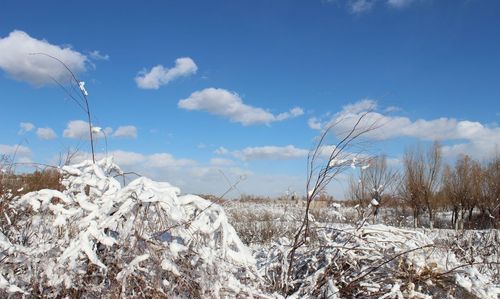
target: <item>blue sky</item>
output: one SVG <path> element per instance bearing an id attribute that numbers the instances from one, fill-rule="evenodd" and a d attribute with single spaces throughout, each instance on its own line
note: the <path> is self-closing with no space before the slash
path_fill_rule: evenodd
<path id="1" fill-rule="evenodd" d="M 229 186 L 223 174 L 231 181 L 245 178 L 238 186 L 241 193 L 280 195 L 288 189 L 303 193 L 307 153 L 322 128 L 339 117 L 355 117 L 367 109 L 372 110 L 371 119 L 381 119 L 385 126 L 368 137 L 369 154 L 385 153 L 396 168 L 406 147 L 419 142 L 428 143 L 435 139 L 444 143 L 443 154 L 451 161 L 459 154 L 469 154 L 483 161 L 497 153 L 500 142 L 500 2 L 491 0 L 399 0 L 307 1 L 255 0 L 251 1 L 163 1 L 147 2 L 123 1 L 118 4 L 105 1 L 65 2 L 18 1 L 3 4 L 0 13 L 0 88 L 1 108 L 0 153 L 11 154 L 19 143 L 17 158 L 22 162 L 56 163 L 58 154 L 78 145 L 83 156 L 89 150 L 84 129 L 85 116 L 50 79 L 50 75 L 65 82 L 65 74 L 57 63 L 45 57 L 28 55 L 33 52 L 48 52 L 66 62 L 86 84 L 94 117 L 93 125 L 102 127 L 107 134 L 107 152 L 113 154 L 125 170 L 134 170 L 157 179 L 166 180 L 188 192 L 222 194 Z M 343 197 L 342 183 L 335 183 L 330 191 L 338 197 Z M 96 145 L 100 156 L 104 155 L 105 143 L 101 137 Z"/>

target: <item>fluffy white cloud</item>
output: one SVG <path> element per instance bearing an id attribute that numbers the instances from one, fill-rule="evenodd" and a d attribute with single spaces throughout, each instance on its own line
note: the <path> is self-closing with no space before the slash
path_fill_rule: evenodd
<path id="1" fill-rule="evenodd" d="M 20 125 L 20 129 L 18 133 L 20 135 L 24 134 L 31 131 L 35 128 L 35 125 L 29 122 L 21 122 Z"/>
<path id="2" fill-rule="evenodd" d="M 90 139 L 89 132 L 89 127 L 88 122 L 81 120 L 73 120 L 68 123 L 66 128 L 63 132 L 63 136 L 67 138 L 79 139 L 88 140 Z M 98 127 L 93 127 L 93 134 L 94 138 L 103 138 L 107 135 L 109 136 L 113 130 L 108 127 L 103 130 Z"/>
<path id="3" fill-rule="evenodd" d="M 53 129 L 46 127 L 48 128 L 38 128 L 36 132 L 36 133 L 38 137 L 39 138 L 43 140 L 49 140 L 57 138 L 57 135 Z"/>
<path id="4" fill-rule="evenodd" d="M 86 56 L 66 46 L 60 46 L 51 44 L 47 41 L 33 38 L 23 31 L 16 31 L 11 32 L 8 36 L 0 39 L 0 68 L 13 78 L 21 81 L 25 81 L 37 86 L 54 83 L 53 80 L 63 81 L 69 78 L 69 74 L 62 64 L 51 58 L 43 55 L 33 55 L 33 53 L 44 53 L 57 58 L 64 62 L 73 72 L 78 73 L 86 71 L 86 63 L 88 60 Z"/>
<path id="5" fill-rule="evenodd" d="M 135 78 L 138 87 L 144 89 L 157 89 L 161 86 L 167 84 L 171 81 L 175 79 L 180 77 L 184 77 L 195 74 L 198 68 L 194 61 L 188 57 L 184 57 L 176 59 L 174 67 L 169 69 L 161 65 L 158 65 L 152 68 L 149 72 L 145 70 L 141 71 Z"/>
<path id="6" fill-rule="evenodd" d="M 124 138 L 129 138 L 136 139 L 137 137 L 137 129 L 136 127 L 131 125 L 126 125 L 128 126 L 121 126 L 117 128 L 113 135 L 113 137 Z"/>
<path id="7" fill-rule="evenodd" d="M 261 108 L 255 107 L 245 104 L 239 95 L 224 89 L 216 88 L 208 88 L 192 93 L 188 99 L 183 99 L 178 102 L 178 106 L 183 109 L 190 110 L 203 110 L 208 112 L 208 113 L 228 118 L 230 121 L 240 123 L 245 126 L 257 124 L 269 124 L 273 122 L 280 121 L 302 115 L 304 113 L 301 108 L 296 107 L 287 112 L 276 115 Z"/>
<path id="8" fill-rule="evenodd" d="M 441 118 L 428 120 L 422 119 L 412 120 L 408 117 L 391 115 L 386 115 L 377 111 L 373 111 L 376 106 L 376 102 L 368 106 L 365 100 L 351 105 L 344 106 L 341 112 L 334 115 L 331 120 L 321 123 L 316 120 L 308 125 L 315 129 L 322 129 L 331 126 L 334 133 L 338 136 L 342 136 L 351 130 L 362 115 L 365 114 L 364 118 L 359 127 L 361 131 L 373 125 L 374 129 L 363 135 L 369 139 L 384 140 L 400 137 L 411 137 L 423 140 L 458 141 L 463 140 L 468 142 L 458 145 L 443 147 L 444 152 L 450 155 L 458 153 L 462 151 L 477 157 L 480 156 L 485 157 L 493 155 L 497 147 L 500 146 L 500 127 L 488 127 L 480 123 L 466 120 L 459 121 L 453 118 Z"/>

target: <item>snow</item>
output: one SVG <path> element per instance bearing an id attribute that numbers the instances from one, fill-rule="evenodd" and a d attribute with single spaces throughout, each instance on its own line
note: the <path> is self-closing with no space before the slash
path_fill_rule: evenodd
<path id="1" fill-rule="evenodd" d="M 344 165 L 344 164 L 349 161 L 345 159 L 331 159 L 329 163 L 329 167 L 333 167 L 340 166 Z"/>
<path id="2" fill-rule="evenodd" d="M 28 193 L 16 199 L 3 212 L 6 219 L 0 231 L 0 296 L 19 295 L 49 297 L 62 297 L 75 290 L 83 292 L 83 297 L 106 297 L 127 298 L 150 297 L 193 297 L 216 298 L 227 297 L 288 298 L 349 298 L 349 292 L 358 292 L 357 297 L 400 298 L 454 298 L 442 285 L 448 282 L 458 289 L 457 298 L 462 294 L 488 299 L 496 299 L 500 294 L 500 287 L 488 268 L 464 265 L 464 261 L 446 246 L 440 246 L 439 241 L 456 237 L 447 231 L 429 231 L 399 228 L 380 224 L 368 225 L 363 221 L 355 225 L 316 221 L 316 215 L 310 217 L 311 233 L 307 245 L 298 249 L 292 272 L 288 273 L 288 258 L 293 236 L 303 214 L 302 207 L 281 200 L 274 205 L 253 203 L 246 206 L 237 203 L 224 207 L 195 195 L 182 194 L 180 189 L 168 183 L 139 177 L 123 187 L 116 178 L 124 173 L 111 159 L 102 159 L 95 164 L 90 161 L 60 168 L 64 190 L 42 190 Z M 273 239 L 261 244 L 253 243 L 251 249 L 242 242 L 264 239 L 236 233 L 253 228 L 272 230 L 271 223 L 278 224 Z M 332 204 L 323 211 L 336 219 L 343 219 L 345 210 L 340 204 Z M 498 256 L 485 254 L 484 260 L 474 256 L 473 262 L 498 261 Z M 488 240 L 497 240 L 499 232 L 493 230 Z M 254 220 L 255 214 L 261 214 L 266 221 Z M 372 199 L 371 206 L 379 205 L 378 200 Z M 349 166 L 349 162 L 342 160 L 342 165 Z M 111 287 L 117 280 L 119 287 Z"/>
<path id="3" fill-rule="evenodd" d="M 86 89 L 85 88 L 85 83 L 84 81 L 80 81 L 79 83 L 79 87 L 82 93 L 86 96 L 88 96 L 88 93 Z"/>
<path id="4" fill-rule="evenodd" d="M 68 289 L 86 289 L 85 274 L 92 265 L 101 278 L 113 274 L 123 285 L 117 297 L 137 297 L 134 288 L 124 287 L 137 280 L 151 285 L 161 277 L 163 286 L 156 290 L 170 297 L 181 294 L 189 297 L 192 288 L 177 283 L 179 277 L 186 277 L 197 282 L 198 292 L 218 298 L 222 294 L 260 294 L 254 259 L 250 250 L 242 243 L 221 207 L 197 196 L 191 195 L 180 196 L 180 189 L 165 182 L 158 182 L 142 177 L 122 187 L 114 176 L 123 172 L 109 159 L 104 159 L 94 164 L 90 161 L 62 168 L 64 191 L 48 190 L 27 193 L 14 202 L 13 207 L 25 216 L 10 228 L 6 236 L 0 232 L 0 248 L 8 262 L 23 270 L 16 275 L 7 268 L 5 263 L 0 265 L 0 288 L 8 292 L 33 292 L 38 287 L 31 282 L 37 278 L 47 296 L 57 297 Z M 17 237 L 22 231 L 30 232 L 24 241 Z M 105 284 L 97 284 L 94 291 L 99 293 L 111 290 L 99 289 Z"/>
<path id="5" fill-rule="evenodd" d="M 92 126 L 92 133 L 97 133 L 95 134 L 100 133 L 102 132 L 102 128 L 97 126 Z"/>

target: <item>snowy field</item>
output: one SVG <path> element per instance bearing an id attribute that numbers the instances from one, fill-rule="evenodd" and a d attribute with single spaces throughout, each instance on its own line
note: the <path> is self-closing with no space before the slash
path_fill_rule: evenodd
<path id="1" fill-rule="evenodd" d="M 298 298 L 500 298 L 499 230 L 468 231 L 413 229 L 355 220 L 353 210 L 339 205 L 318 205 L 311 210 L 310 232 L 304 245 L 299 247 L 292 264 L 289 257 L 293 237 L 301 222 L 304 206 L 284 201 L 255 202 L 227 201 L 221 205 L 194 195 L 181 195 L 181 190 L 167 183 L 157 182 L 141 177 L 124 186 L 120 182 L 121 170 L 109 158 L 94 164 L 89 161 L 62 168 L 64 191 L 44 190 L 29 193 L 15 199 L 4 212 L 0 237 L 0 297 L 8 298 Z"/>

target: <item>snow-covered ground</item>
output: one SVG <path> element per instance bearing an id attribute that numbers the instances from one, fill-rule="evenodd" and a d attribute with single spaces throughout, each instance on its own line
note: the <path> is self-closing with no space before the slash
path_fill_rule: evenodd
<path id="1" fill-rule="evenodd" d="M 299 248 L 291 268 L 289 262 L 290 243 L 302 217 L 304 207 L 284 201 L 262 202 L 228 202 L 223 206 L 193 195 L 181 195 L 180 190 L 169 184 L 141 177 L 124 186 L 118 181 L 121 171 L 109 158 L 94 164 L 89 161 L 62 168 L 64 191 L 44 190 L 32 192 L 15 199 L 3 213 L 6 220 L 0 233 L 0 297 L 15 297 L 148 298 L 194 297 L 213 298 L 230 297 L 283 298 L 495 298 L 500 295 L 499 232 L 494 230 L 458 232 L 450 230 L 433 230 L 398 228 L 381 224 L 370 225 L 352 220 L 348 210 L 340 206 L 320 207 L 313 211 L 311 231 L 306 245 Z"/>

